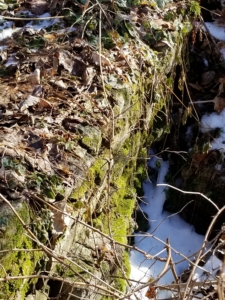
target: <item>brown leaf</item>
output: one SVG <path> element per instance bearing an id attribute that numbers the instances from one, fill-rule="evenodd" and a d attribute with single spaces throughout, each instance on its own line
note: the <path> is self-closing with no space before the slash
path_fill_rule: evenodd
<path id="1" fill-rule="evenodd" d="M 94 61 L 95 65 L 99 66 L 101 62 L 102 66 L 107 66 L 111 67 L 111 63 L 110 63 L 109 59 L 108 59 L 101 54 L 101 55 L 97 52 L 93 52 L 92 55 L 93 63 Z"/>
<path id="2" fill-rule="evenodd" d="M 195 83 L 188 83 L 191 87 L 199 91 L 203 90 L 203 87 L 197 82 Z"/>
<path id="3" fill-rule="evenodd" d="M 0 50 L 0 57 L 2 62 L 5 62 L 6 61 L 8 57 L 7 50 Z"/>
<path id="4" fill-rule="evenodd" d="M 211 84 L 215 77 L 215 72 L 213 71 L 206 71 L 208 72 L 204 72 L 202 75 L 201 80 L 201 85 L 206 86 L 210 84 Z"/>
<path id="5" fill-rule="evenodd" d="M 72 74 L 79 77 L 82 77 L 83 73 L 86 71 L 87 67 L 87 65 L 83 62 L 77 59 L 75 59 L 73 63 L 73 65 Z"/>
<path id="6" fill-rule="evenodd" d="M 83 39 L 75 38 L 71 44 L 75 49 L 80 50 L 84 48 L 84 46 L 88 45 L 87 44 L 87 42 Z"/>
<path id="7" fill-rule="evenodd" d="M 40 102 L 38 104 L 38 108 L 41 109 L 48 108 L 52 109 L 52 105 L 46 100 L 42 98 L 40 98 Z"/>
<path id="8" fill-rule="evenodd" d="M 35 69 L 34 72 L 32 72 L 29 76 L 29 81 L 31 85 L 39 85 L 40 83 L 40 69 Z"/>
<path id="9" fill-rule="evenodd" d="M 149 287 L 145 295 L 145 297 L 147 297 L 149 299 L 155 299 L 156 297 L 157 291 L 155 286 L 153 285 L 149 286 Z"/>
<path id="10" fill-rule="evenodd" d="M 155 25 L 156 23 L 158 27 L 158 29 L 160 29 L 164 28 L 174 31 L 176 30 L 173 24 L 173 23 L 165 21 L 162 19 L 157 19 L 153 21 Z"/>
<path id="11" fill-rule="evenodd" d="M 59 65 L 61 65 L 70 73 L 72 72 L 73 68 L 73 58 L 72 54 L 68 51 L 67 51 L 59 50 L 61 51 L 56 52 L 54 56 L 58 58 L 59 61 Z"/>
<path id="12" fill-rule="evenodd" d="M 224 93 L 225 89 L 225 85 L 224 87 L 225 82 L 225 78 L 221 78 L 220 77 L 219 82 L 221 82 L 218 89 L 218 94 L 220 94 Z"/>
<path id="13" fill-rule="evenodd" d="M 53 68 L 55 75 L 57 72 L 59 64 L 59 60 L 57 56 L 53 56 Z"/>
<path id="14" fill-rule="evenodd" d="M 95 72 L 94 68 L 92 67 L 88 67 L 82 75 L 82 80 L 84 85 L 90 85 L 96 73 Z"/>
<path id="15" fill-rule="evenodd" d="M 57 52 L 54 55 L 55 58 L 58 58 L 58 62 L 60 66 L 61 64 L 68 72 L 73 74 L 73 75 L 81 77 L 85 70 L 86 70 L 87 66 L 82 60 L 78 57 L 73 56 L 69 51 L 65 50 L 61 50 Z M 54 66 L 54 70 L 57 66 L 57 62 L 56 61 L 56 66 Z"/>
<path id="16" fill-rule="evenodd" d="M 225 107 L 225 98 L 224 98 L 217 96 L 214 98 L 214 110 L 218 112 L 216 113 L 220 113 Z"/>
<path id="17" fill-rule="evenodd" d="M 197 168 L 199 168 L 200 164 L 205 160 L 208 155 L 208 153 L 195 153 L 192 158 L 192 164 Z"/>

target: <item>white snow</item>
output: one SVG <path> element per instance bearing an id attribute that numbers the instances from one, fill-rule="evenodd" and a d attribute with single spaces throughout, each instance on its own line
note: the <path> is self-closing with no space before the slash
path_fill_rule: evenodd
<path id="1" fill-rule="evenodd" d="M 12 53 L 8 58 L 8 59 L 5 64 L 6 67 L 8 67 L 12 65 L 14 65 L 14 66 L 18 64 L 18 60 L 17 60 L 14 58 L 16 54 L 17 53 Z"/>
<path id="2" fill-rule="evenodd" d="M 214 139 L 211 143 L 211 150 L 216 149 L 220 150 L 222 153 L 225 149 L 225 109 L 223 109 L 221 113 L 218 116 L 218 114 L 214 112 L 209 115 L 205 115 L 202 117 L 201 124 L 201 131 L 204 133 L 209 132 L 209 131 L 217 128 L 220 129 L 218 138 L 214 138 Z"/>
<path id="3" fill-rule="evenodd" d="M 225 42 L 225 27 L 224 25 L 220 25 L 216 23 L 206 22 L 205 23 L 205 24 L 207 28 L 212 36 L 220 41 Z M 224 46 L 221 50 L 220 48 L 220 53 L 222 54 L 224 61 L 225 59 L 225 51 Z"/>
<path id="4" fill-rule="evenodd" d="M 12 28 L 14 23 L 12 21 L 8 21 L 2 20 L 2 21 L 0 25 L 0 30 L 11 28 Z M 1 21 L 1 16 L 0 19 Z"/>
<path id="5" fill-rule="evenodd" d="M 217 24 L 209 22 L 205 22 L 205 24 L 208 29 L 213 37 L 221 41 L 225 41 L 225 27 L 223 26 L 221 26 Z"/>
<path id="6" fill-rule="evenodd" d="M 0 41 L 3 41 L 4 39 L 12 37 L 13 33 L 17 31 L 17 29 L 11 28 L 6 28 L 0 32 Z"/>
<path id="7" fill-rule="evenodd" d="M 32 28 L 33 30 L 40 31 L 40 30 L 51 26 L 59 22 L 61 20 L 56 18 L 56 19 L 45 20 L 41 21 L 42 20 L 38 21 L 39 20 L 35 21 L 32 21 L 25 25 L 26 28 Z M 39 18 L 43 18 L 50 17 L 52 16 L 48 13 L 46 13 L 44 14 L 39 16 Z"/>
<path id="8" fill-rule="evenodd" d="M 158 187 L 149 181 L 145 181 L 143 186 L 145 195 L 144 201 L 148 204 L 141 204 L 139 208 L 148 214 L 150 228 L 147 234 L 142 233 L 135 236 L 135 246 L 143 250 L 147 253 L 154 255 L 162 251 L 164 251 L 157 256 L 162 257 L 167 257 L 165 246 L 166 239 L 169 238 L 170 244 L 176 252 L 172 251 L 172 256 L 173 260 L 176 264 L 176 270 L 179 275 L 182 271 L 188 267 L 188 261 L 186 260 L 176 263 L 184 259 L 184 255 L 188 257 L 192 260 L 201 247 L 203 242 L 203 237 L 195 232 L 193 227 L 187 223 L 178 215 L 173 215 L 163 210 L 163 205 L 166 198 L 165 195 L 165 187 Z M 165 263 L 154 260 L 148 260 L 140 253 L 132 249 L 130 257 L 131 267 L 131 279 L 142 282 L 146 282 L 151 278 L 156 279 L 158 274 L 162 271 Z M 163 183 L 168 169 L 168 162 L 161 161 L 163 162 L 159 171 L 157 183 Z M 174 279 L 171 271 L 169 271 L 159 280 L 159 284 L 171 283 Z M 146 288 L 135 295 L 140 299 L 148 299 L 144 296 L 148 288 Z M 159 291 L 159 298 L 165 298 L 169 296 L 171 292 L 163 291 Z M 156 168 L 155 164 L 157 159 L 153 157 L 150 163 L 151 167 Z M 133 286 L 140 286 L 139 282 L 138 284 Z M 136 299 L 134 295 L 132 299 Z"/>

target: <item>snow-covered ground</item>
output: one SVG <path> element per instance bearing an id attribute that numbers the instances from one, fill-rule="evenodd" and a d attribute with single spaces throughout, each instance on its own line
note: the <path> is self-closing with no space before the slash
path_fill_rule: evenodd
<path id="1" fill-rule="evenodd" d="M 193 259 L 195 253 L 201 248 L 203 241 L 203 237 L 195 232 L 193 227 L 187 223 L 178 215 L 173 215 L 163 210 L 163 205 L 166 198 L 165 195 L 165 187 L 159 186 L 146 180 L 143 184 L 145 196 L 143 200 L 144 203 L 140 204 L 140 209 L 148 214 L 150 228 L 146 234 L 141 233 L 136 235 L 135 240 L 135 246 L 143 250 L 147 253 L 152 255 L 156 255 L 160 257 L 167 257 L 167 252 L 165 248 L 166 239 L 169 238 L 170 244 L 175 251 L 172 251 L 172 256 L 173 260 L 176 264 L 176 270 L 179 275 L 184 269 L 188 267 L 188 261 L 184 259 L 184 255 L 191 259 Z M 156 279 L 162 270 L 165 264 L 164 262 L 156 261 L 155 259 L 147 260 L 141 253 L 134 250 L 135 251 L 131 251 L 130 259 L 132 271 L 131 272 L 131 279 L 137 281 L 146 282 L 151 278 Z M 168 170 L 168 162 L 162 161 L 159 171 L 157 183 L 164 183 L 165 176 Z M 174 278 L 170 269 L 159 281 L 159 284 L 171 283 L 174 279 Z M 148 288 L 144 288 L 138 296 L 138 299 L 148 299 L 144 296 Z M 157 158 L 153 157 L 150 163 L 151 168 L 157 168 L 156 164 Z M 160 291 L 159 296 L 161 298 L 165 298 L 171 294 L 165 291 Z M 141 286 L 138 282 L 136 286 Z M 136 299 L 134 295 L 133 299 Z"/>

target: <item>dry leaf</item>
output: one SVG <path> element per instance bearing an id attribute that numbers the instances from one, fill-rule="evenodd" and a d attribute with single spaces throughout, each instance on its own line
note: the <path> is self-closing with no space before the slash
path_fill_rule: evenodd
<path id="1" fill-rule="evenodd" d="M 0 49 L 0 54 L 1 62 L 5 62 L 6 61 L 8 57 L 7 50 L 2 50 L 4 49 L 3 47 L 1 51 Z"/>
<path id="2" fill-rule="evenodd" d="M 43 93 L 43 89 L 41 85 L 37 85 L 39 86 L 36 86 L 32 92 L 32 96 L 38 97 L 42 97 L 41 96 Z"/>
<path id="3" fill-rule="evenodd" d="M 224 98 L 217 96 L 216 96 L 213 101 L 214 103 L 214 110 L 218 112 L 216 113 L 220 113 L 225 107 L 225 98 Z"/>
<path id="4" fill-rule="evenodd" d="M 157 294 L 157 291 L 155 286 L 153 285 L 149 286 L 149 287 L 145 295 L 145 297 L 147 297 L 149 299 L 155 299 Z"/>
<path id="5" fill-rule="evenodd" d="M 57 72 L 59 64 L 59 60 L 58 57 L 54 56 L 53 57 L 53 68 L 55 75 Z"/>
<path id="6" fill-rule="evenodd" d="M 81 77 L 82 77 L 83 84 L 86 85 L 90 85 L 96 73 L 93 67 L 88 67 L 82 75 Z"/>
<path id="7" fill-rule="evenodd" d="M 218 89 L 218 94 L 220 94 L 224 93 L 225 90 L 224 85 L 225 81 L 223 82 L 221 82 Z M 220 80 L 219 79 L 219 81 L 220 81 Z"/>
<path id="8" fill-rule="evenodd" d="M 72 54 L 68 51 L 64 50 L 61 50 L 55 53 L 55 57 L 57 57 L 59 61 L 59 65 L 61 65 L 70 73 L 72 73 L 73 67 L 73 62 L 74 58 Z"/>
<path id="9" fill-rule="evenodd" d="M 73 65 L 72 74 L 79 77 L 82 77 L 83 73 L 86 71 L 87 67 L 87 65 L 83 62 L 77 59 L 75 59 L 73 63 Z"/>
<path id="10" fill-rule="evenodd" d="M 201 80 L 201 85 L 206 86 L 210 84 L 212 84 L 210 83 L 214 80 L 215 76 L 215 72 L 213 71 L 206 71 L 208 72 L 204 72 L 202 75 Z"/>
<path id="11" fill-rule="evenodd" d="M 60 201 L 54 204 L 61 211 L 56 211 L 54 210 L 53 214 L 53 218 L 54 220 L 52 234 L 53 234 L 53 238 L 56 238 L 63 233 L 70 222 L 70 218 L 68 215 L 64 214 L 64 212 L 68 214 L 68 206 L 66 203 L 66 201 Z"/>
<path id="12" fill-rule="evenodd" d="M 208 155 L 208 153 L 195 153 L 192 158 L 192 163 L 194 167 L 199 168 L 200 164 L 205 160 Z"/>
<path id="13" fill-rule="evenodd" d="M 47 10 L 48 8 L 48 4 L 46 0 L 30 0 L 28 1 L 24 1 L 24 4 L 25 8 L 30 9 L 32 13 L 36 15 L 40 15 L 44 14 Z"/>
<path id="14" fill-rule="evenodd" d="M 52 105 L 46 100 L 42 98 L 40 98 L 40 100 L 38 104 L 38 108 L 41 109 L 48 108 L 52 109 Z"/>
<path id="15" fill-rule="evenodd" d="M 38 103 L 39 103 L 40 99 L 39 97 L 34 97 L 36 96 L 29 95 L 26 99 L 19 104 L 19 111 L 21 112 L 25 111 L 28 107 L 35 105 Z"/>
<path id="16" fill-rule="evenodd" d="M 107 66 L 112 67 L 110 62 L 109 59 L 108 59 L 101 54 L 101 55 L 97 52 L 93 52 L 92 55 L 93 62 L 98 66 L 99 66 L 101 62 L 102 66 Z"/>
<path id="17" fill-rule="evenodd" d="M 190 86 L 195 89 L 199 91 L 203 90 L 203 87 L 197 82 L 195 83 L 189 83 Z"/>
<path id="18" fill-rule="evenodd" d="M 30 74 L 29 77 L 29 81 L 31 85 L 39 85 L 40 83 L 40 69 L 35 69 L 35 71 Z"/>
<path id="19" fill-rule="evenodd" d="M 175 31 L 175 28 L 173 24 L 169 22 L 165 21 L 162 19 L 157 19 L 153 21 L 155 25 L 156 24 L 157 24 L 157 28 L 160 29 L 165 28 L 170 30 Z"/>
<path id="20" fill-rule="evenodd" d="M 50 82 L 63 89 L 67 89 L 68 87 L 64 81 L 60 79 L 61 80 L 56 80 L 52 79 L 51 81 L 50 79 Z"/>

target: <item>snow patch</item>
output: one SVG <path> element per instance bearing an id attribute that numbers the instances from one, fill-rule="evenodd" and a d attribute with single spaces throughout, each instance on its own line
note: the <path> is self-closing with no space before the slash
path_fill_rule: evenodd
<path id="1" fill-rule="evenodd" d="M 167 257 L 165 246 L 166 239 L 169 238 L 170 244 L 173 250 L 172 255 L 173 260 L 176 265 L 175 267 L 178 274 L 188 267 L 188 261 L 183 259 L 184 255 L 193 260 L 195 253 L 199 251 L 203 242 L 203 236 L 196 233 L 193 226 L 187 223 L 178 215 L 171 215 L 169 212 L 163 211 L 163 205 L 166 199 L 165 192 L 166 188 L 161 186 L 159 187 L 149 181 L 145 181 L 143 185 L 144 191 L 144 202 L 148 204 L 141 204 L 140 209 L 147 213 L 149 221 L 150 227 L 149 231 L 145 234 L 141 233 L 137 233 L 135 237 L 135 246 L 143 250 L 150 255 L 155 255 L 159 253 L 159 257 Z M 162 270 L 165 263 L 153 260 L 147 260 L 144 255 L 132 249 L 130 257 L 131 267 L 131 279 L 137 281 L 146 282 L 151 278 L 156 279 Z M 168 170 L 169 164 L 163 161 L 159 170 L 157 183 L 163 183 Z M 159 281 L 159 284 L 168 284 L 175 280 L 170 269 Z M 159 298 L 169 297 L 172 294 L 168 291 L 159 291 Z M 137 296 L 141 299 L 146 299 L 145 294 L 148 288 L 144 288 Z M 152 157 L 150 161 L 151 167 L 154 167 L 158 158 Z M 141 286 L 138 282 L 134 287 Z M 135 296 L 131 299 L 136 299 Z"/>

